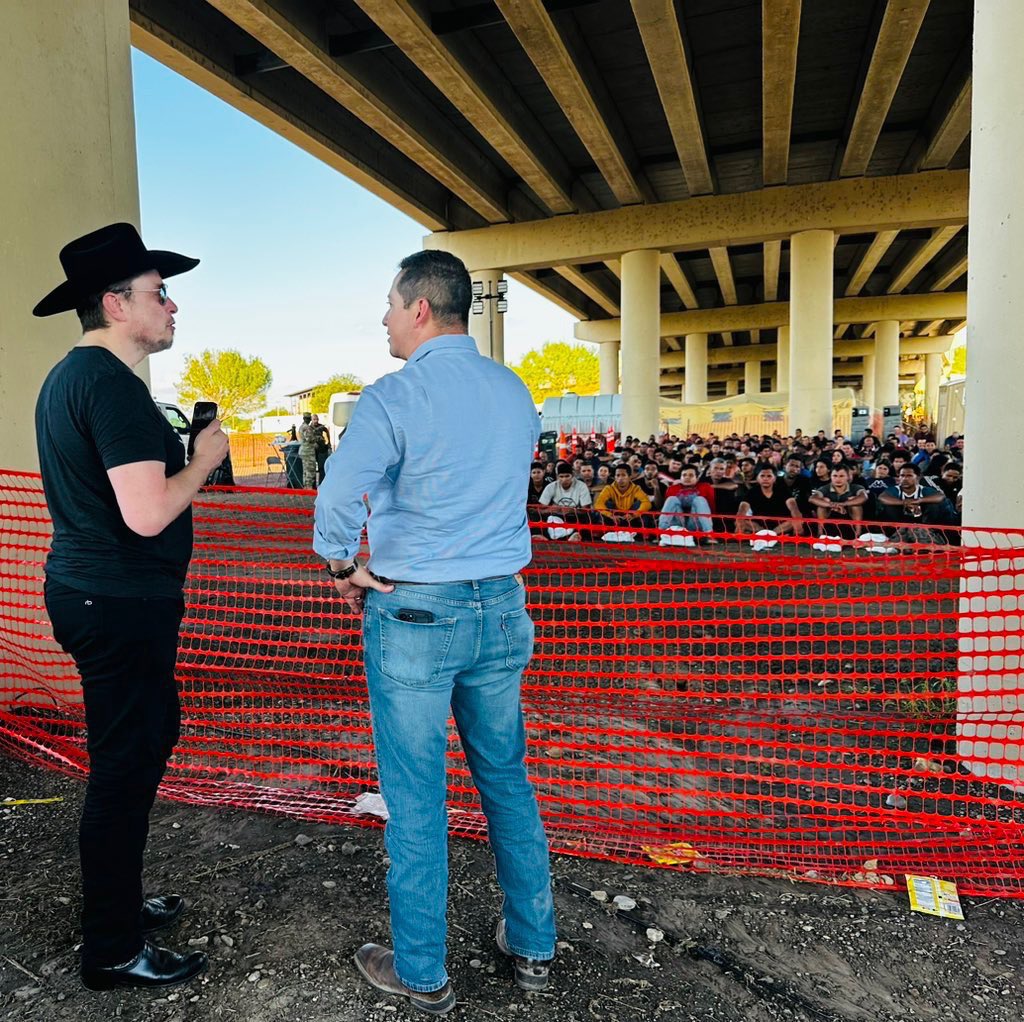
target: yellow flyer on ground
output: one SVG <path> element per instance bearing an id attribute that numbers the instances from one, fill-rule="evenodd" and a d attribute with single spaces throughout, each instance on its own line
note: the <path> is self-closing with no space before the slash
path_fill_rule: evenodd
<path id="1" fill-rule="evenodd" d="M 912 910 L 951 919 L 963 920 L 964 918 L 955 883 L 932 877 L 912 875 L 907 874 L 906 881 Z"/>

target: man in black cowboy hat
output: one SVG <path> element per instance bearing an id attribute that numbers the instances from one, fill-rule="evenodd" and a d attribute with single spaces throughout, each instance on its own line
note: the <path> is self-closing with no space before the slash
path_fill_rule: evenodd
<path id="1" fill-rule="evenodd" d="M 38 317 L 75 309 L 82 324 L 83 337 L 48 375 L 37 402 L 35 421 L 43 485 L 53 524 L 52 547 L 46 563 L 45 601 L 57 642 L 74 658 L 82 679 L 90 770 L 79 834 L 83 887 L 81 980 L 92 990 L 126 986 L 160 987 L 188 981 L 206 968 L 204 954 L 181 955 L 150 943 L 143 935 L 171 924 L 185 908 L 180 896 L 143 899 L 142 866 L 149 812 L 179 731 L 179 701 L 174 673 L 179 626 L 184 610 L 182 588 L 192 550 L 191 503 L 209 473 L 226 457 L 227 440 L 216 420 L 197 436 L 193 458 L 186 467 L 183 446 L 133 369 L 142 359 L 172 346 L 176 308 L 163 280 L 196 267 L 198 261 L 175 253 L 148 250 L 131 224 L 112 224 L 67 244 L 59 254 L 67 279 L 34 307 Z"/>

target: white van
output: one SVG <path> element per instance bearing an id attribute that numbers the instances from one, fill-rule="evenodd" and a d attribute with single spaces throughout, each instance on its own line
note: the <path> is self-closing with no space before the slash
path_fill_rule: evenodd
<path id="1" fill-rule="evenodd" d="M 155 403 L 177 434 L 184 447 L 187 449 L 190 430 L 190 421 L 176 405 L 157 401 Z"/>
<path id="2" fill-rule="evenodd" d="M 331 395 L 328 408 L 328 426 L 333 451 L 337 449 L 338 441 L 348 425 L 360 395 L 358 391 L 338 392 Z"/>

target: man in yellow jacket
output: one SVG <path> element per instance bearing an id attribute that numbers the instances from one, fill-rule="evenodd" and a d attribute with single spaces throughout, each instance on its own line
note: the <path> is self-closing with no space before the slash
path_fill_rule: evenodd
<path id="1" fill-rule="evenodd" d="M 651 511 L 651 503 L 646 493 L 632 481 L 630 470 L 625 464 L 617 464 L 614 470 L 614 482 L 604 487 L 596 499 L 594 506 L 608 521 L 625 526 L 642 524 L 642 513 Z"/>

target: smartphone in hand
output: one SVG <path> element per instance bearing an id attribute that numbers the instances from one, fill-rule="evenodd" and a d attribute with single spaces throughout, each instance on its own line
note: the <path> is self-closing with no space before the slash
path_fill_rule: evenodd
<path id="1" fill-rule="evenodd" d="M 192 417 L 189 438 L 187 446 L 187 456 L 190 461 L 193 457 L 195 438 L 217 417 L 218 405 L 213 402 L 200 401 L 195 404 Z"/>

